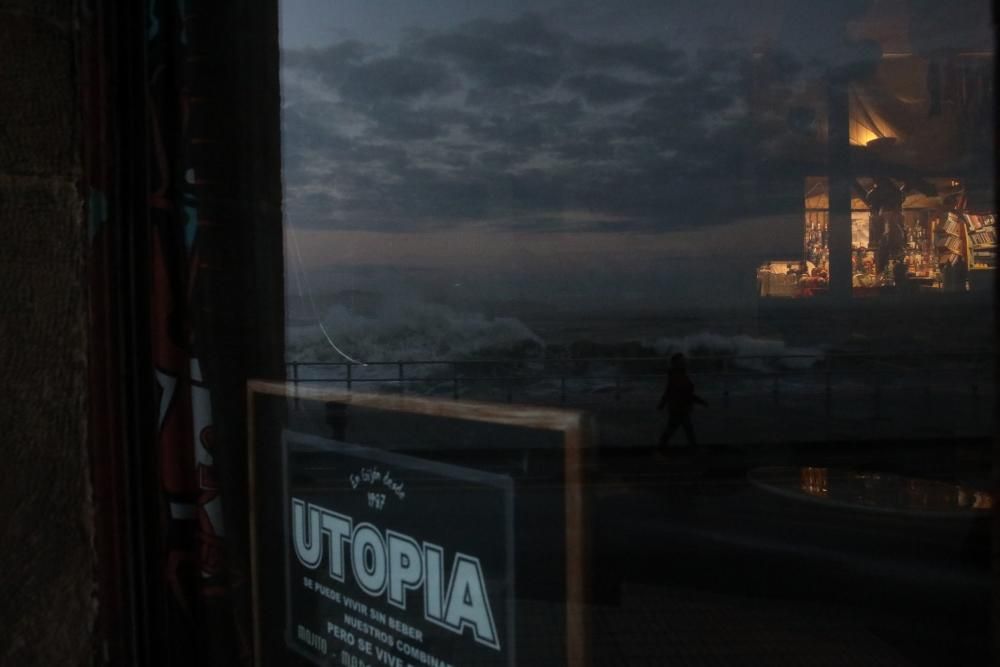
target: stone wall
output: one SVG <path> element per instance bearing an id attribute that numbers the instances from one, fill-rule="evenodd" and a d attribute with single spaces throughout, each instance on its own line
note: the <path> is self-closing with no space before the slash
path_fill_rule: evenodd
<path id="1" fill-rule="evenodd" d="M 93 663 L 94 569 L 91 504 L 86 457 L 87 345 L 85 260 L 86 238 L 79 192 L 79 112 L 74 24 L 74 3 L 55 0 L 0 0 L 0 273 L 0 425 L 2 460 L 0 464 L 0 665 L 81 665 Z"/>

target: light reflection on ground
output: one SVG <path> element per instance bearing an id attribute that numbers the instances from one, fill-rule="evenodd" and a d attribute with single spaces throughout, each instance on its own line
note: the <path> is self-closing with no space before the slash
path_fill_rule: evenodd
<path id="1" fill-rule="evenodd" d="M 950 513 L 985 512 L 993 508 L 994 498 L 990 492 L 953 483 L 908 477 L 890 473 L 858 471 L 823 467 L 782 467 L 778 468 L 759 468 L 750 473 L 751 481 L 762 488 L 788 496 L 817 500 L 831 504 L 886 511 L 928 513 Z"/>

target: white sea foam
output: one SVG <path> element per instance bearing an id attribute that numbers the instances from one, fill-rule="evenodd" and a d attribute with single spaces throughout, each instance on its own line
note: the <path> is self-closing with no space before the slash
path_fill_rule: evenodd
<path id="1" fill-rule="evenodd" d="M 522 321 L 511 317 L 490 317 L 478 312 L 466 311 L 416 298 L 385 298 L 375 295 L 364 308 L 354 309 L 344 304 L 330 306 L 321 317 L 322 324 L 338 348 L 351 357 L 366 362 L 429 361 L 445 361 L 483 358 L 522 357 L 526 351 L 542 356 L 546 343 Z M 683 336 L 661 337 L 643 342 L 650 355 L 668 356 L 676 351 L 691 356 L 734 356 L 734 365 L 749 370 L 805 369 L 813 366 L 825 356 L 821 347 L 793 347 L 781 340 L 703 332 Z M 286 331 L 287 359 L 300 362 L 338 362 L 344 359 L 327 341 L 317 322 L 290 326 Z M 623 331 L 622 343 L 627 340 L 627 332 Z"/>
<path id="2" fill-rule="evenodd" d="M 689 356 L 733 356 L 735 366 L 751 370 L 763 370 L 779 368 L 792 369 L 801 369 L 810 368 L 823 358 L 824 354 L 823 350 L 817 347 L 791 347 L 781 340 L 756 338 L 745 335 L 729 336 L 706 332 L 680 337 L 664 337 L 656 339 L 651 345 L 659 354 L 668 355 L 679 352 Z"/>
<path id="3" fill-rule="evenodd" d="M 360 314 L 342 305 L 332 306 L 322 317 L 323 324 L 338 347 L 353 358 L 366 362 L 384 361 L 455 360 L 491 353 L 543 346 L 542 340 L 518 319 L 505 317 L 490 318 L 480 313 L 461 312 L 445 305 L 412 300 L 391 300 L 380 303 L 372 312 Z M 287 352 L 289 360 L 302 362 L 341 361 L 342 357 L 326 342 L 318 323 L 290 327 L 287 331 Z"/>

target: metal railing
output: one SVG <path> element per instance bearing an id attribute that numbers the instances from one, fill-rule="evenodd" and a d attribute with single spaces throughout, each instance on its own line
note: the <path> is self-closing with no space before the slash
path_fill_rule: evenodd
<path id="1" fill-rule="evenodd" d="M 509 403 L 547 384 L 546 402 L 565 403 L 595 394 L 579 388 L 601 384 L 602 394 L 610 393 L 615 401 L 621 401 L 627 389 L 644 388 L 666 381 L 669 357 L 597 357 L 593 358 L 541 358 L 473 360 L 409 360 L 360 364 L 348 362 L 288 362 L 288 378 L 293 384 L 335 384 L 352 391 L 362 388 L 407 392 L 410 387 L 459 399 L 478 386 L 487 385 L 495 394 L 498 389 Z M 857 382 L 865 386 L 877 417 L 887 388 L 900 387 L 926 395 L 936 387 L 966 387 L 978 407 L 981 390 L 993 388 L 994 353 L 990 351 L 952 351 L 929 353 L 872 354 L 854 353 L 689 356 L 687 369 L 701 387 L 708 385 L 705 393 L 721 397 L 723 407 L 728 407 L 742 385 L 752 384 L 752 393 L 759 396 L 763 385 L 767 385 L 773 405 L 780 405 L 786 393 L 822 393 L 827 415 L 831 410 L 835 393 L 844 391 L 843 381 L 854 381 L 851 394 L 858 395 Z"/>

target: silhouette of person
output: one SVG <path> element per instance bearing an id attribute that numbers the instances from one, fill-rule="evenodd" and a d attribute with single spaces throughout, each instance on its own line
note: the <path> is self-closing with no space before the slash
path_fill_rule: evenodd
<path id="1" fill-rule="evenodd" d="M 659 440 L 658 450 L 662 453 L 666 448 L 669 441 L 678 428 L 683 428 L 687 439 L 690 446 L 696 446 L 697 442 L 691 418 L 691 414 L 694 404 L 708 405 L 706 401 L 696 395 L 694 391 L 694 386 L 686 372 L 685 356 L 681 353 L 677 353 L 672 356 L 665 390 L 659 402 L 657 409 L 667 408 L 668 414 L 668 423 Z"/>
<path id="2" fill-rule="evenodd" d="M 876 245 L 876 264 L 878 273 L 885 271 L 890 261 L 901 259 L 907 240 L 907 234 L 904 226 L 903 207 L 907 184 L 900 186 L 887 177 L 877 177 L 872 186 L 865 194 L 864 199 L 870 210 L 870 244 Z"/>

